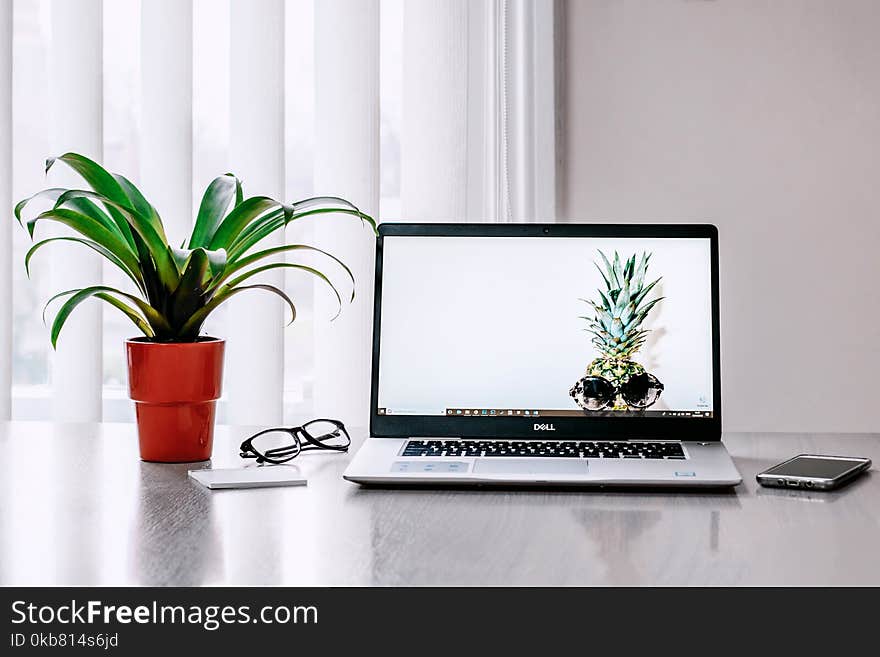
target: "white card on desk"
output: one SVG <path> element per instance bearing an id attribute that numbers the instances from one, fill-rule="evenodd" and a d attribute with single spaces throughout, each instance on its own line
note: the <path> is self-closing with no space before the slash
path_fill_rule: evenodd
<path id="1" fill-rule="evenodd" d="M 210 489 L 256 488 L 263 487 L 307 485 L 307 479 L 302 476 L 296 467 L 279 465 L 277 466 L 249 467 L 222 469 L 204 469 L 187 471 L 190 477 Z"/>

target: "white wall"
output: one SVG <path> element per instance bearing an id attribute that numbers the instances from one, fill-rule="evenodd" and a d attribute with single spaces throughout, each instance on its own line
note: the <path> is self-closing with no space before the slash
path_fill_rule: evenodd
<path id="1" fill-rule="evenodd" d="M 633 1 L 567 0 L 563 89 L 564 159 L 560 214 L 568 220 L 713 221 L 721 232 L 722 366 L 725 428 L 732 431 L 880 431 L 875 408 L 880 386 L 880 297 L 877 278 L 880 271 L 880 85 L 880 3 L 873 0 L 669 0 Z"/>

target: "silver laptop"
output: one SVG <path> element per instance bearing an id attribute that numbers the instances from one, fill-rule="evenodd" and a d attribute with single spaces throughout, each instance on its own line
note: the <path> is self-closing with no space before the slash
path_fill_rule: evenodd
<path id="1" fill-rule="evenodd" d="M 370 434 L 344 473 L 348 481 L 377 485 L 504 485 L 728 487 L 742 480 L 722 442 L 719 340 L 717 228 L 710 225 L 497 224 L 385 224 L 379 227 L 376 262 Z"/>

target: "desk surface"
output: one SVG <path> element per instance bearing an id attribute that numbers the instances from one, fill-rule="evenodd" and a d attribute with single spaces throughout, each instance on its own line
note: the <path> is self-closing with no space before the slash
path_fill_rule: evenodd
<path id="1" fill-rule="evenodd" d="M 724 439 L 745 480 L 732 493 L 708 493 L 364 489 L 341 479 L 349 454 L 304 454 L 296 460 L 309 481 L 307 487 L 251 490 L 208 491 L 186 477 L 190 466 L 143 463 L 138 459 L 134 425 L 54 424 L 14 422 L 0 425 L 0 584 L 165 585 L 279 584 L 290 585 L 621 585 L 880 584 L 880 477 L 875 470 L 841 491 L 826 493 L 763 489 L 753 480 L 756 472 L 799 452 L 868 456 L 880 464 L 880 435 L 730 434 Z M 218 426 L 214 467 L 238 466 L 237 446 L 247 430 Z"/>

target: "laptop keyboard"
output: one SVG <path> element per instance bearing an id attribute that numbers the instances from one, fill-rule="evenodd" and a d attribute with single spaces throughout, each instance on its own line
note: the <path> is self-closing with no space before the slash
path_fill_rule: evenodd
<path id="1" fill-rule="evenodd" d="M 638 459 L 674 459 L 685 460 L 686 456 L 680 443 L 672 442 L 552 441 L 448 440 L 409 440 L 401 456 L 412 457 L 540 457 Z"/>

